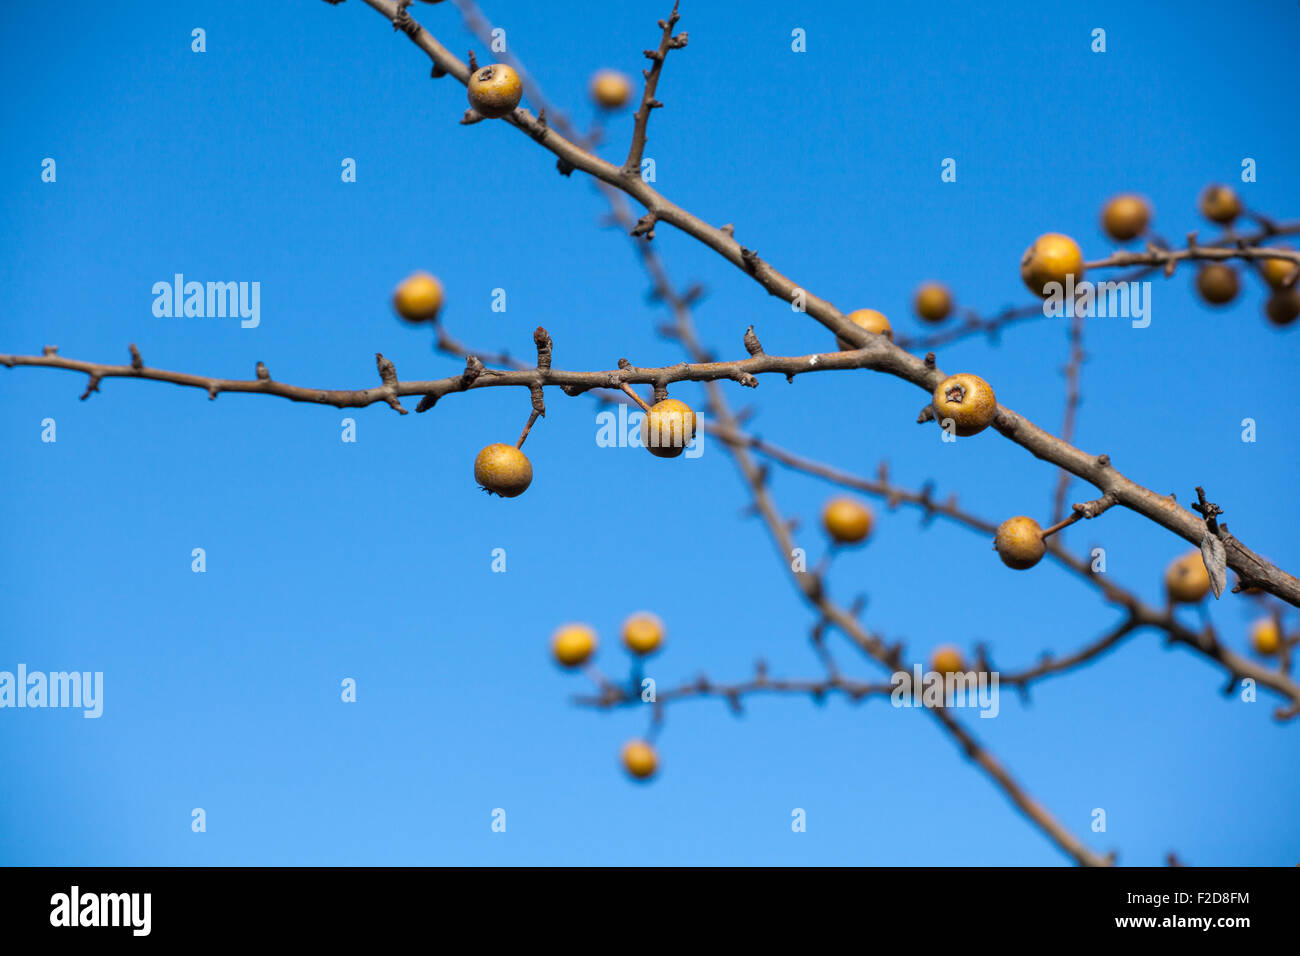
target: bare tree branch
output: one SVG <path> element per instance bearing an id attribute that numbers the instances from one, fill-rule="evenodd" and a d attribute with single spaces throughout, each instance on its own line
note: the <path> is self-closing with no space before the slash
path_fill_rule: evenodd
<path id="1" fill-rule="evenodd" d="M 787 302 L 802 301 L 808 315 L 865 353 L 862 366 L 893 375 L 929 392 L 947 377 L 934 363 L 920 360 L 882 336 L 873 335 L 851 322 L 829 302 L 806 290 L 762 260 L 754 250 L 739 245 L 731 228 L 714 227 L 666 199 L 640 177 L 625 177 L 622 169 L 602 159 L 543 124 L 525 109 L 519 108 L 504 119 L 556 155 L 567 166 L 586 172 L 638 200 L 657 221 L 667 222 L 706 245 L 751 276 L 771 294 Z M 995 430 L 1035 455 L 1095 485 L 1101 492 L 1113 494 L 1118 504 L 1145 516 L 1193 544 L 1199 544 L 1205 528 L 1196 517 L 1170 499 L 1138 484 L 1112 466 L 1108 456 L 1089 454 L 1053 436 L 1014 411 L 1000 404 L 994 423 Z M 1271 564 L 1231 535 L 1221 535 L 1230 568 L 1263 589 L 1300 608 L 1300 580 Z M 421 26 L 401 26 L 439 69 L 467 84 L 470 69 Z M 364 0 L 391 21 L 408 18 L 405 8 L 388 0 Z"/>

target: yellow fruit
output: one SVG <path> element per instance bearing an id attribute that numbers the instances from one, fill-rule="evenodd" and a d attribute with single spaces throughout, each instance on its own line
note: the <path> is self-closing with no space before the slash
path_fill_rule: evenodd
<path id="1" fill-rule="evenodd" d="M 1103 209 L 1102 218 L 1102 225 L 1107 234 L 1118 241 L 1131 240 L 1146 231 L 1150 217 L 1149 205 L 1140 197 L 1129 193 L 1112 198 Z"/>
<path id="2" fill-rule="evenodd" d="M 1210 263 L 1202 266 L 1197 275 L 1196 284 L 1198 292 L 1207 303 L 1214 305 L 1223 305 L 1235 298 L 1239 290 L 1239 282 L 1237 272 L 1233 267 L 1220 263 Z"/>
<path id="3" fill-rule="evenodd" d="M 1067 275 L 1073 275 L 1076 286 L 1084 276 L 1084 263 L 1081 250 L 1073 238 L 1057 233 L 1047 233 L 1039 237 L 1026 250 L 1022 257 L 1021 268 L 1022 279 L 1031 292 L 1046 297 L 1050 293 L 1045 289 L 1049 282 L 1059 283 L 1064 288 Z"/>
<path id="4" fill-rule="evenodd" d="M 866 506 L 851 498 L 841 497 L 830 500 L 823 510 L 822 520 L 824 528 L 832 539 L 838 544 L 854 544 L 862 542 L 869 536 L 873 526 L 873 515 Z"/>
<path id="5" fill-rule="evenodd" d="M 1016 516 L 1005 521 L 999 526 L 996 532 L 994 545 L 1003 563 L 1010 568 L 1021 570 L 1031 568 L 1039 562 L 1046 552 L 1041 526 L 1033 519 L 1025 516 Z"/>
<path id="6" fill-rule="evenodd" d="M 661 646 L 664 632 L 663 625 L 659 618 L 647 612 L 641 612 L 630 617 L 624 622 L 622 635 L 625 646 L 636 655 L 647 655 L 653 653 Z"/>
<path id="7" fill-rule="evenodd" d="M 557 630 L 552 639 L 552 652 L 557 663 L 566 668 L 575 668 L 586 662 L 595 651 L 597 639 L 593 630 L 586 625 L 578 624 L 567 624 Z"/>
<path id="8" fill-rule="evenodd" d="M 658 764 L 658 757 L 652 746 L 644 740 L 632 740 L 625 745 L 622 752 L 622 761 L 625 769 L 633 777 L 639 780 L 646 780 L 655 774 Z"/>
<path id="9" fill-rule="evenodd" d="M 1267 258 L 1257 260 L 1262 274 L 1268 284 L 1275 289 L 1280 289 L 1296 265 L 1295 261 L 1288 259 Z M 1286 246 L 1276 246 L 1277 249 L 1290 249 Z"/>
<path id="10" fill-rule="evenodd" d="M 632 92 L 631 82 L 627 76 L 619 72 L 611 70 L 600 70 L 593 76 L 590 88 L 591 97 L 600 108 L 608 110 L 620 109 L 627 104 Z"/>
<path id="11" fill-rule="evenodd" d="M 1265 656 L 1270 656 L 1277 653 L 1281 645 L 1281 635 L 1276 622 L 1271 617 L 1258 620 L 1252 627 L 1251 632 L 1252 646 L 1256 653 Z"/>
<path id="12" fill-rule="evenodd" d="M 892 327 L 886 316 L 874 309 L 859 309 L 849 313 L 845 318 L 867 331 L 892 339 Z M 836 341 L 838 346 L 843 350 L 851 350 L 858 347 L 837 336 Z"/>
<path id="13" fill-rule="evenodd" d="M 953 305 L 951 294 L 945 286 L 936 282 L 926 282 L 919 286 L 914 296 L 914 307 L 918 316 L 928 322 L 941 322 L 950 315 Z"/>
<path id="14" fill-rule="evenodd" d="M 525 454 L 514 446 L 501 443 L 496 443 L 484 447 L 476 458 L 474 466 L 475 479 L 485 490 L 503 497 L 511 498 L 522 494 L 529 486 L 533 476 L 531 464 Z"/>
<path id="15" fill-rule="evenodd" d="M 1211 580 L 1199 550 L 1189 552 L 1172 562 L 1168 567 L 1165 577 L 1166 591 L 1172 603 L 1196 603 L 1203 599 L 1211 590 Z"/>
<path id="16" fill-rule="evenodd" d="M 517 107 L 522 97 L 523 88 L 519 76 L 510 66 L 503 64 L 492 64 L 481 68 L 472 75 L 467 86 L 470 105 L 480 114 L 488 118 L 498 118 L 508 115 Z"/>
<path id="17" fill-rule="evenodd" d="M 443 287 L 437 278 L 425 272 L 415 272 L 399 284 L 393 293 L 393 307 L 399 316 L 411 322 L 420 322 L 431 321 L 435 319 L 443 303 Z"/>
<path id="18" fill-rule="evenodd" d="M 1224 185 L 1211 185 L 1205 189 L 1199 200 L 1200 210 L 1205 217 L 1221 225 L 1230 224 L 1242 211 L 1242 205 L 1235 191 Z"/>
<path id="19" fill-rule="evenodd" d="M 997 412 L 997 401 L 992 388 L 980 377 L 966 372 L 948 377 L 935 388 L 932 398 L 932 406 L 937 420 L 942 427 L 946 420 L 951 420 L 957 436 L 969 436 L 979 433 L 991 424 Z"/>
<path id="20" fill-rule="evenodd" d="M 1300 315 L 1300 291 L 1295 288 L 1277 290 L 1265 303 L 1266 316 L 1272 324 L 1281 327 L 1288 325 Z"/>
<path id="21" fill-rule="evenodd" d="M 964 662 L 960 651 L 952 645 L 946 645 L 936 649 L 931 658 L 931 670 L 943 674 L 956 673 L 964 671 Z"/>
<path id="22" fill-rule="evenodd" d="M 696 428 L 696 415 L 686 403 L 673 399 L 665 399 L 652 406 L 643 419 L 640 432 L 641 443 L 656 457 L 671 458 L 679 456 L 694 437 Z"/>

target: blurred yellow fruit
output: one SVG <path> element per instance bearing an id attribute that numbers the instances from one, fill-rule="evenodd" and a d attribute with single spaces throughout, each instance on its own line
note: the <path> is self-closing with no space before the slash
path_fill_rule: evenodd
<path id="1" fill-rule="evenodd" d="M 831 538 L 838 544 L 855 544 L 864 541 L 869 535 L 873 526 L 873 515 L 866 506 L 851 498 L 840 497 L 831 500 L 825 506 L 822 517 L 823 526 Z"/>
<path id="2" fill-rule="evenodd" d="M 630 617 L 624 622 L 622 635 L 625 646 L 634 653 L 640 655 L 648 655 L 659 649 L 662 643 L 664 631 L 663 625 L 659 618 L 647 612 L 641 612 Z"/>
<path id="3" fill-rule="evenodd" d="M 633 777 L 639 780 L 647 780 L 655 774 L 658 764 L 658 757 L 652 746 L 644 740 L 632 740 L 625 745 L 622 752 L 622 761 L 625 769 Z"/>
<path id="4" fill-rule="evenodd" d="M 859 309 L 849 313 L 845 318 L 867 331 L 892 339 L 892 327 L 886 316 L 874 309 Z M 837 336 L 836 341 L 841 350 L 851 350 L 858 347 Z"/>
<path id="5" fill-rule="evenodd" d="M 1242 205 L 1235 191 L 1229 187 L 1215 184 L 1207 187 L 1203 192 L 1199 201 L 1200 212 L 1208 219 L 1222 225 L 1228 225 L 1242 213 Z"/>
<path id="6" fill-rule="evenodd" d="M 917 315 L 925 321 L 937 323 L 942 321 L 950 315 L 953 305 L 951 294 L 945 286 L 937 282 L 926 282 L 919 286 L 914 297 L 914 307 Z"/>
<path id="7" fill-rule="evenodd" d="M 1118 241 L 1131 240 L 1146 231 L 1150 217 L 1150 210 L 1145 200 L 1133 194 L 1125 194 L 1114 197 L 1105 205 L 1102 215 L 1102 225 L 1107 234 Z"/>
<path id="8" fill-rule="evenodd" d="M 426 272 L 415 272 L 399 284 L 393 293 L 393 307 L 399 316 L 411 322 L 426 322 L 435 319 L 443 303 L 443 288 L 438 279 Z"/>
<path id="9" fill-rule="evenodd" d="M 552 651 L 555 659 L 562 667 L 575 668 L 586 662 L 595 651 L 597 640 L 594 631 L 586 625 L 578 624 L 567 624 L 557 630 L 552 639 Z"/>
<path id="10" fill-rule="evenodd" d="M 1267 258 L 1257 260 L 1262 274 L 1268 284 L 1275 289 L 1280 289 L 1297 264 L 1291 259 Z M 1278 249 L 1290 249 L 1286 246 L 1277 246 Z"/>
<path id="11" fill-rule="evenodd" d="M 1294 287 L 1289 289 L 1279 289 L 1265 302 L 1265 315 L 1274 326 L 1283 327 L 1293 322 L 1300 314 L 1300 290 Z"/>
<path id="12" fill-rule="evenodd" d="M 1040 236 L 1026 250 L 1022 257 L 1021 268 L 1022 279 L 1031 292 L 1041 296 L 1047 297 L 1046 285 L 1053 282 L 1058 283 L 1064 288 L 1067 276 L 1073 275 L 1076 286 L 1082 280 L 1084 273 L 1084 262 L 1081 250 L 1075 241 L 1068 236 L 1057 233 L 1048 233 Z"/>
<path id="13" fill-rule="evenodd" d="M 1202 266 L 1197 275 L 1196 280 L 1197 291 L 1206 302 L 1213 305 L 1223 305 L 1235 298 L 1239 290 L 1239 281 L 1236 269 L 1223 263 L 1210 263 Z"/>
<path id="14" fill-rule="evenodd" d="M 1256 653 L 1265 656 L 1270 656 L 1277 653 L 1281 645 L 1281 635 L 1276 622 L 1271 617 L 1258 620 L 1252 627 L 1251 632 L 1252 646 Z"/>
<path id="15" fill-rule="evenodd" d="M 1199 550 L 1189 552 L 1175 560 L 1168 566 L 1165 577 L 1166 590 L 1171 601 L 1177 603 L 1196 603 L 1203 599 L 1211 590 L 1211 580 Z"/>
<path id="16" fill-rule="evenodd" d="M 631 82 L 627 76 L 619 72 L 611 70 L 600 70 L 593 77 L 590 88 L 591 97 L 597 105 L 603 109 L 610 110 L 620 109 L 627 104 L 632 92 Z"/>
<path id="17" fill-rule="evenodd" d="M 956 673 L 964 671 L 964 663 L 961 653 L 955 646 L 945 645 L 935 650 L 931 659 L 931 670 L 943 674 Z"/>

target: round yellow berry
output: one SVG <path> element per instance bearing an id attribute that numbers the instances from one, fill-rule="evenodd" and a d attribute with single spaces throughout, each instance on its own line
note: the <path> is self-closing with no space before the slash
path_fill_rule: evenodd
<path id="1" fill-rule="evenodd" d="M 1213 305 L 1223 305 L 1235 298 L 1239 290 L 1239 281 L 1236 269 L 1223 263 L 1210 263 L 1201 267 L 1197 274 L 1196 283 L 1197 291 L 1206 302 Z"/>
<path id="2" fill-rule="evenodd" d="M 1102 215 L 1103 230 L 1112 238 L 1118 241 L 1128 241 L 1146 232 L 1150 217 L 1150 210 L 1145 200 L 1133 194 L 1125 194 L 1114 197 L 1105 204 Z"/>
<path id="3" fill-rule="evenodd" d="M 623 642 L 629 650 L 638 655 L 648 655 L 659 649 L 663 641 L 664 629 L 661 619 L 647 612 L 640 612 L 629 617 L 624 623 L 622 633 Z"/>
<path id="4" fill-rule="evenodd" d="M 858 309 L 846 315 L 847 319 L 867 331 L 892 339 L 892 327 L 886 316 L 877 310 L 871 309 Z M 836 341 L 838 346 L 843 350 L 851 350 L 858 347 L 837 336 Z"/>
<path id="5" fill-rule="evenodd" d="M 470 105 L 481 115 L 488 118 L 498 118 L 508 115 L 517 107 L 522 97 L 522 83 L 516 71 L 507 65 L 498 63 L 482 67 L 470 77 L 467 88 Z"/>
<path id="6" fill-rule="evenodd" d="M 1046 287 L 1050 283 L 1059 283 L 1063 289 L 1068 275 L 1073 275 L 1076 286 L 1082 280 L 1084 273 L 1084 261 L 1080 248 L 1072 238 L 1058 233 L 1047 233 L 1040 236 L 1026 250 L 1022 257 L 1021 268 L 1022 279 L 1032 293 L 1045 297 L 1050 294 Z"/>
<path id="7" fill-rule="evenodd" d="M 642 420 L 640 432 L 641 443 L 654 455 L 663 458 L 679 457 L 694 437 L 696 429 L 696 415 L 686 403 L 673 399 L 664 399 L 651 407 Z"/>
<path id="8" fill-rule="evenodd" d="M 914 308 L 918 316 L 926 321 L 936 323 L 941 322 L 949 316 L 953 307 L 952 297 L 946 286 L 937 282 L 926 282 L 919 286 L 914 297 Z"/>
<path id="9" fill-rule="evenodd" d="M 1046 548 L 1040 525 L 1033 519 L 1025 516 L 1016 516 L 1001 523 L 996 532 L 994 545 L 1003 563 L 1010 568 L 1022 570 L 1035 566 L 1045 554 Z"/>
<path id="10" fill-rule="evenodd" d="M 1211 580 L 1199 550 L 1189 552 L 1175 560 L 1168 566 L 1165 577 L 1166 591 L 1172 603 L 1196 603 L 1203 599 L 1211 590 Z"/>
<path id="11" fill-rule="evenodd" d="M 631 96 L 632 88 L 629 78 L 620 72 L 612 70 L 600 70 L 593 76 L 590 87 L 590 94 L 596 105 L 605 110 L 615 110 L 624 107 Z"/>
<path id="12" fill-rule="evenodd" d="M 625 745 L 622 752 L 622 762 L 625 769 L 633 778 L 640 780 L 646 780 L 654 775 L 658 766 L 658 757 L 653 747 L 647 742 L 643 740 L 632 740 Z"/>
<path id="13" fill-rule="evenodd" d="M 1289 289 L 1280 289 L 1274 292 L 1265 303 L 1265 313 L 1270 322 L 1275 326 L 1282 327 L 1289 325 L 1300 315 L 1300 290 L 1294 287 Z"/>
<path id="14" fill-rule="evenodd" d="M 1263 618 L 1254 623 L 1251 629 L 1251 642 L 1256 653 L 1265 656 L 1271 656 L 1277 653 L 1281 645 L 1281 635 L 1277 623 L 1271 618 Z"/>
<path id="15" fill-rule="evenodd" d="M 967 373 L 961 373 L 947 378 L 935 388 L 932 398 L 932 407 L 939 425 L 946 427 L 945 422 L 951 421 L 956 435 L 965 437 L 979 433 L 992 423 L 997 411 L 997 402 L 993 389 L 980 377 Z"/>
<path id="16" fill-rule="evenodd" d="M 435 319 L 443 303 L 443 288 L 438 279 L 426 272 L 421 271 L 412 274 L 398 285 L 393 294 L 393 307 L 397 314 L 404 319 L 411 322 L 422 322 L 431 321 Z"/>
<path id="17" fill-rule="evenodd" d="M 1268 258 L 1257 260 L 1262 274 L 1268 284 L 1275 289 L 1280 289 L 1298 264 L 1292 259 Z M 1290 250 L 1288 246 L 1277 246 L 1276 248 Z"/>
<path id="18" fill-rule="evenodd" d="M 828 502 L 823 510 L 822 521 L 824 528 L 833 541 L 840 544 L 854 544 L 862 542 L 869 536 L 874 524 L 872 512 L 863 504 L 851 498 L 839 497 Z"/>
<path id="19" fill-rule="evenodd" d="M 566 668 L 575 668 L 585 663 L 595 651 L 597 640 L 595 633 L 590 627 L 582 624 L 568 624 L 559 628 L 554 634 L 552 640 L 552 652 L 557 663 Z"/>
<path id="20" fill-rule="evenodd" d="M 1235 191 L 1229 187 L 1215 184 L 1208 187 L 1203 191 L 1199 201 L 1200 211 L 1208 219 L 1222 225 L 1230 224 L 1242 213 L 1242 204 Z"/>
<path id="21" fill-rule="evenodd" d="M 503 497 L 512 498 L 521 494 L 530 486 L 533 476 L 531 464 L 525 454 L 514 446 L 501 443 L 494 443 L 483 448 L 476 457 L 474 468 L 475 478 L 479 485 L 489 492 Z"/>
<path id="22" fill-rule="evenodd" d="M 961 652 L 953 645 L 944 645 L 934 651 L 931 660 L 931 670 L 941 674 L 957 673 L 964 671 L 965 667 Z"/>

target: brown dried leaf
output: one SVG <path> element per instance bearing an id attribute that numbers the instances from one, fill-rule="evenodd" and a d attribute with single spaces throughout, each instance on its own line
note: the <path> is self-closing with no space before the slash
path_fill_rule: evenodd
<path id="1" fill-rule="evenodd" d="M 1226 586 L 1226 550 L 1222 542 L 1217 536 L 1207 531 L 1201 539 L 1200 548 L 1204 564 L 1209 574 L 1213 591 L 1216 599 L 1220 597 Z"/>

